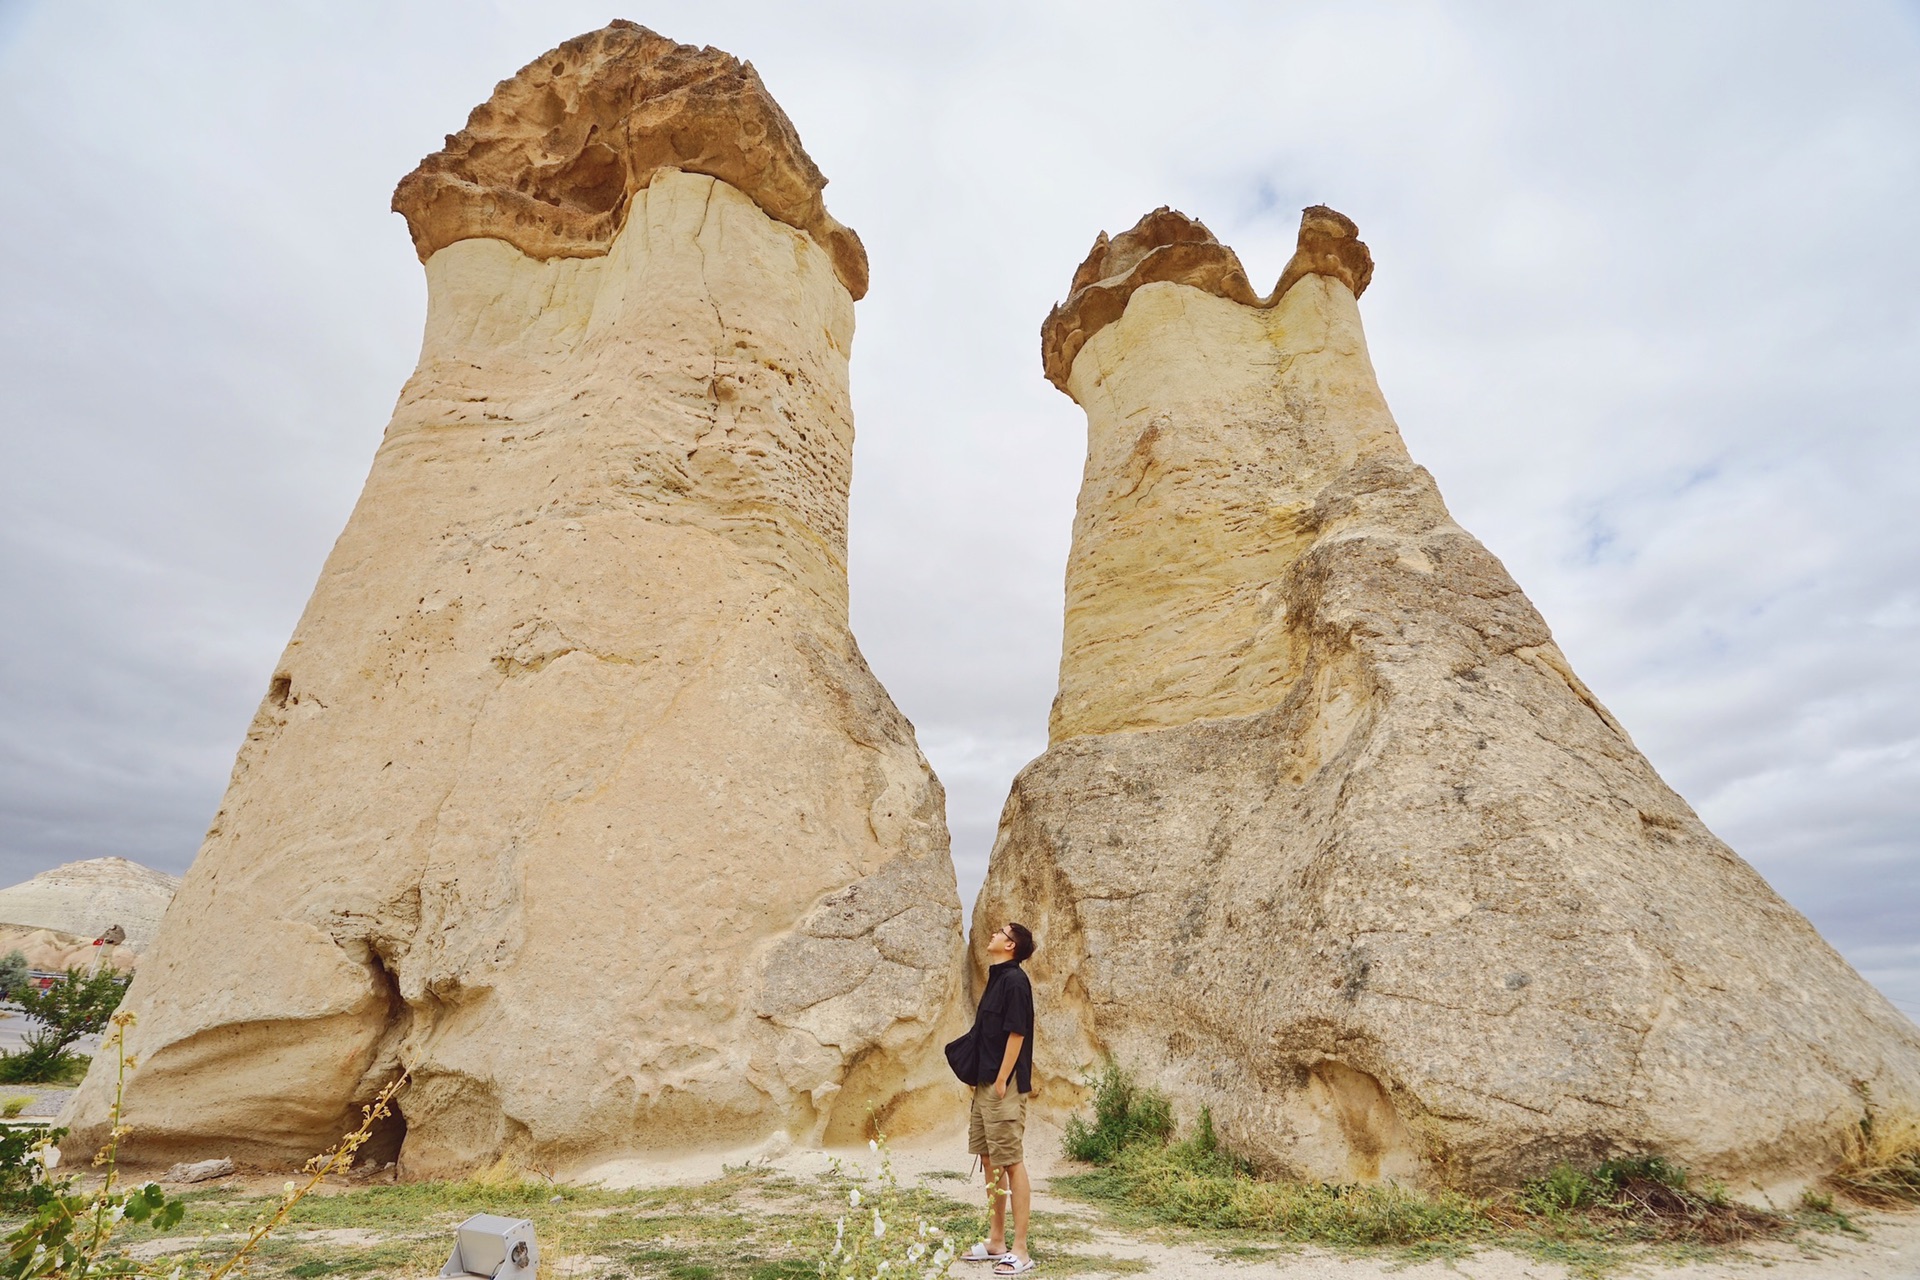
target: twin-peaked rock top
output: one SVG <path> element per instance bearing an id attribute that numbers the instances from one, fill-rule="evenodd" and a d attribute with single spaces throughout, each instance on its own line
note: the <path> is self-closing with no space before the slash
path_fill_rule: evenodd
<path id="1" fill-rule="evenodd" d="M 1065 392 L 1075 357 L 1096 332 L 1122 315 L 1134 290 L 1156 281 L 1181 283 L 1244 305 L 1265 309 L 1275 307 L 1302 276 L 1319 273 L 1343 281 L 1357 299 L 1370 281 L 1374 265 L 1353 221 L 1323 205 L 1305 210 L 1297 249 L 1272 293 L 1263 298 L 1255 294 L 1235 252 L 1218 242 L 1204 226 L 1164 206 L 1143 217 L 1135 227 L 1111 241 L 1103 231 L 1072 280 L 1067 299 L 1052 309 L 1042 327 L 1043 368 L 1049 380 Z"/>
<path id="2" fill-rule="evenodd" d="M 853 436 L 847 368 L 864 262 L 856 238 L 824 213 L 820 177 L 750 67 L 622 24 L 563 45 L 503 84 L 459 136 L 399 186 L 429 280 L 426 338 L 360 497 L 260 704 L 218 815 L 130 992 L 134 1157 L 302 1160 L 353 1126 L 359 1105 L 403 1068 L 412 1081 L 372 1153 L 411 1175 L 464 1172 L 499 1159 L 555 1170 L 630 1151 L 860 1139 L 874 1107 L 891 1132 L 909 1131 L 946 1070 L 938 1045 L 955 1032 L 962 937 L 940 787 L 847 629 L 846 516 Z M 75 1147 L 93 1150 L 111 1102 L 111 1070 L 91 1074 L 75 1102 Z"/>
<path id="3" fill-rule="evenodd" d="M 1314 207 L 1277 289 L 1257 298 L 1235 256 L 1197 223 L 1164 209 L 1094 250 L 1042 330 L 1045 371 L 1086 410 L 1089 449 L 1067 570 L 1065 636 L 1049 749 L 1014 782 L 975 917 L 976 931 L 1011 917 L 1036 928 L 1039 1074 L 1067 1084 L 1105 1051 L 1135 1065 L 1191 1112 L 1208 1105 L 1227 1145 L 1268 1165 L 1334 1181 L 1386 1177 L 1488 1185 L 1621 1152 L 1658 1151 L 1742 1189 L 1790 1186 L 1825 1166 L 1868 1111 L 1920 1106 L 1920 1034 L 1699 820 L 1571 671 L 1544 622 L 1500 563 L 1450 517 L 1429 474 L 1410 460 L 1372 371 L 1356 303 L 1372 265 L 1349 220 Z"/>

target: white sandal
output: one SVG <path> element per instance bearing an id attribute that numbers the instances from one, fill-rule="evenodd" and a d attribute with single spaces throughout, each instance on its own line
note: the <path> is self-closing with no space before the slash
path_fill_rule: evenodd
<path id="1" fill-rule="evenodd" d="M 1003 1251 L 999 1253 L 994 1253 L 989 1250 L 988 1242 L 983 1240 L 974 1244 L 964 1253 L 960 1255 L 959 1261 L 980 1262 L 998 1262 L 1010 1256 L 1010 1251 Z"/>
<path id="2" fill-rule="evenodd" d="M 1030 1256 L 1023 1261 L 1010 1252 L 996 1262 L 993 1274 L 997 1276 L 1016 1276 L 1035 1269 L 1037 1264 Z"/>

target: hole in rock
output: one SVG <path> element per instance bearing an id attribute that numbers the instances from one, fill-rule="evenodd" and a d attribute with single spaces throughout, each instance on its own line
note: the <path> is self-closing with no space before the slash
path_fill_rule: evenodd
<path id="1" fill-rule="evenodd" d="M 382 1046 L 375 1054 L 376 1065 L 362 1087 L 367 1099 L 391 1082 L 401 1069 L 396 1050 L 411 1024 L 411 1010 L 402 995 L 397 978 L 376 946 L 369 945 L 366 959 L 376 988 L 384 997 L 386 1008 Z M 409 1126 L 399 1097 L 389 1103 L 389 1113 L 374 1122 L 367 1140 L 356 1154 L 356 1167 L 371 1169 L 399 1161 Z"/>
<path id="2" fill-rule="evenodd" d="M 291 684 L 291 676 L 284 674 L 277 674 L 272 679 L 267 697 L 274 707 L 283 709 L 286 705 L 290 694 Z"/>
<path id="3" fill-rule="evenodd" d="M 358 1168 L 374 1168 L 397 1161 L 403 1146 L 407 1130 L 407 1124 L 403 1110 L 397 1101 L 391 1104 L 391 1113 L 376 1122 L 367 1141 L 356 1154 L 355 1163 Z"/>

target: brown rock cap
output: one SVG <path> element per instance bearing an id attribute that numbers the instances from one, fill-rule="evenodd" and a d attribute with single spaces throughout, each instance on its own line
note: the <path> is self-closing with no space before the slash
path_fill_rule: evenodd
<path id="1" fill-rule="evenodd" d="M 455 240 L 483 237 L 502 239 L 535 258 L 601 256 L 624 223 L 630 198 L 663 169 L 677 169 L 723 180 L 748 196 L 772 218 L 807 234 L 826 250 L 841 282 L 856 300 L 865 295 L 868 279 L 867 255 L 857 235 L 828 215 L 821 194 L 827 180 L 804 150 L 795 129 L 751 65 L 714 48 L 683 45 L 627 20 L 614 20 L 606 28 L 570 39 L 499 84 L 491 97 L 472 112 L 466 126 L 398 183 L 391 207 L 406 218 L 421 261 Z"/>
<path id="2" fill-rule="evenodd" d="M 1270 295 L 1257 297 L 1236 254 L 1198 221 L 1164 206 L 1144 216 L 1133 228 L 1110 240 L 1103 231 L 1074 276 L 1067 299 L 1052 309 L 1042 326 L 1042 357 L 1047 379 L 1064 391 L 1075 357 L 1092 336 L 1124 313 L 1129 296 L 1141 286 L 1165 280 L 1185 284 L 1245 305 L 1266 308 L 1276 305 L 1301 278 L 1314 273 L 1341 280 L 1358 298 L 1371 280 L 1373 262 L 1354 222 L 1331 208 L 1318 205 L 1304 209 L 1296 250 Z"/>

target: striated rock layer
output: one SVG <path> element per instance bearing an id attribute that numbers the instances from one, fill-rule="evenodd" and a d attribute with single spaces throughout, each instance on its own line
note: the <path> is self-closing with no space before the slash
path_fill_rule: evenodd
<path id="1" fill-rule="evenodd" d="M 844 528 L 853 436 L 847 380 L 854 314 L 844 252 L 859 243 L 816 207 L 820 179 L 749 67 L 621 23 L 549 53 L 502 86 L 461 136 L 402 183 L 395 203 L 422 237 L 430 304 L 422 350 L 360 497 L 250 727 L 221 810 L 129 995 L 139 1060 L 127 1101 L 135 1157 L 294 1161 L 333 1141 L 372 1092 L 406 1068 L 403 1118 L 372 1151 L 415 1177 L 457 1172 L 500 1159 L 555 1170 L 626 1151 L 740 1144 L 780 1134 L 826 1144 L 860 1138 L 873 1107 L 893 1131 L 912 1130 L 958 1013 L 960 915 L 939 784 L 848 633 Z M 545 156 L 583 146 L 624 177 L 608 223 L 590 225 L 548 183 Z M 70 1111 L 79 1149 L 100 1137 L 111 1081 L 96 1069 Z"/>
<path id="2" fill-rule="evenodd" d="M 1833 1159 L 1840 1138 L 1876 1108 L 1920 1107 L 1920 1034 L 1700 821 L 1572 672 L 1541 618 L 1499 562 L 1450 518 L 1430 475 L 1410 460 L 1373 376 L 1355 300 L 1372 265 L 1350 222 L 1325 209 L 1308 209 L 1298 254 L 1272 296 L 1255 298 L 1235 257 L 1198 224 L 1162 209 L 1111 243 L 1102 238 L 1042 333 L 1047 372 L 1086 410 L 1090 443 L 1067 574 L 1064 652 L 1049 749 L 1012 786 L 974 925 L 1021 918 L 1040 933 L 1038 1068 L 1058 1084 L 1110 1051 L 1193 1111 L 1207 1105 L 1226 1143 L 1267 1166 L 1334 1181 L 1383 1178 L 1489 1186 L 1623 1152 L 1659 1151 L 1741 1188 L 1786 1189 Z"/>

